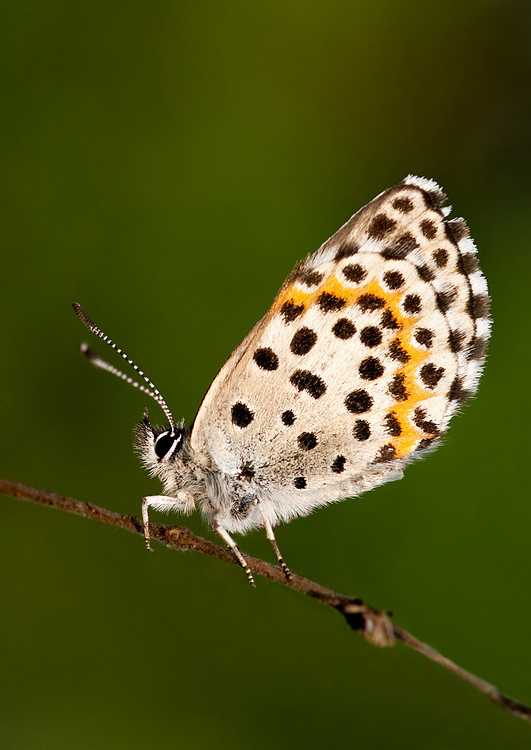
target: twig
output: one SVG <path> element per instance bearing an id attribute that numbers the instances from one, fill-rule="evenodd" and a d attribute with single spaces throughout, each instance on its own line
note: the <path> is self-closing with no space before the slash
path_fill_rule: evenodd
<path id="1" fill-rule="evenodd" d="M 496 687 L 464 669 L 406 631 L 392 624 L 389 613 L 374 609 L 360 599 L 341 595 L 310 580 L 294 574 L 288 581 L 281 568 L 260 559 L 245 556 L 252 572 L 295 590 L 339 611 L 352 629 L 361 632 L 370 643 L 382 647 L 391 646 L 398 640 L 442 666 L 469 683 L 502 709 L 531 723 L 531 707 L 504 694 Z M 38 490 L 19 484 L 0 479 L 0 493 L 24 500 L 55 508 L 143 535 L 142 523 L 133 516 L 119 514 L 92 504 Z M 169 547 L 181 550 L 194 550 L 226 562 L 238 564 L 230 551 L 198 536 L 185 527 L 170 526 L 150 523 L 151 538 Z"/>

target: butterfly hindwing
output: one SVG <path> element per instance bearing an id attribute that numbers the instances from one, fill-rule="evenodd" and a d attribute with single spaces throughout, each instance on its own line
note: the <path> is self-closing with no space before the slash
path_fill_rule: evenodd
<path id="1" fill-rule="evenodd" d="M 277 516 L 284 518 L 307 512 L 317 505 L 357 493 L 400 475 L 403 465 L 436 442 L 446 429 L 451 416 L 476 388 L 489 331 L 487 286 L 476 262 L 475 249 L 463 220 L 446 221 L 445 196 L 434 182 L 411 176 L 371 201 L 290 274 L 268 312 L 227 361 L 208 391 L 193 426 L 191 442 L 198 454 L 211 457 L 214 466 L 226 474 L 247 479 L 251 491 L 268 498 L 278 509 Z"/>

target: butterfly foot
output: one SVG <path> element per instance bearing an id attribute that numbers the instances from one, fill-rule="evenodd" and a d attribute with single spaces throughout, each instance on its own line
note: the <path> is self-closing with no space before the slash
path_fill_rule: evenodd
<path id="1" fill-rule="evenodd" d="M 263 526 L 266 532 L 266 535 L 271 544 L 280 566 L 288 582 L 292 580 L 293 576 L 290 570 L 286 564 L 282 556 L 275 537 L 272 525 L 268 518 L 262 513 Z"/>
<path id="2" fill-rule="evenodd" d="M 290 583 L 293 578 L 292 572 L 291 571 L 286 564 L 282 558 L 280 558 L 279 561 L 280 566 L 285 576 L 287 581 Z"/>
<path id="3" fill-rule="evenodd" d="M 233 554 L 237 561 L 240 566 L 244 571 L 246 573 L 249 584 L 252 588 L 256 588 L 256 584 L 252 573 L 241 553 L 228 545 L 226 546 L 227 550 Z"/>
<path id="4" fill-rule="evenodd" d="M 256 588 L 256 584 L 253 576 L 249 568 L 248 568 L 244 571 L 246 572 L 249 584 L 252 588 Z"/>
<path id="5" fill-rule="evenodd" d="M 150 539 L 149 522 L 145 521 L 144 522 L 144 538 L 146 549 L 150 552 L 154 551 L 153 550 L 150 543 Z"/>

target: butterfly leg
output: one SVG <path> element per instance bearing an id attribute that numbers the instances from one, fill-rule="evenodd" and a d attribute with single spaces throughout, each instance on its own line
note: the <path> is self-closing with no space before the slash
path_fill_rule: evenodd
<path id="1" fill-rule="evenodd" d="M 149 519 L 148 511 L 150 506 L 162 512 L 168 512 L 172 510 L 177 512 L 181 511 L 188 512 L 190 502 L 193 501 L 192 497 L 186 493 L 186 497 L 178 498 L 161 495 L 151 496 L 144 497 L 142 501 L 142 517 L 146 547 L 149 551 L 153 551 L 150 542 Z"/>
<path id="2" fill-rule="evenodd" d="M 230 535 L 218 522 L 214 520 L 213 525 L 214 530 L 223 540 L 231 550 L 246 573 L 248 578 L 249 583 L 254 589 L 256 586 L 253 575 L 243 555 Z"/>
<path id="3" fill-rule="evenodd" d="M 292 575 L 290 570 L 286 564 L 283 558 L 277 543 L 272 526 L 268 519 L 264 515 L 261 510 L 261 515 L 267 538 L 270 542 L 280 565 L 288 581 L 291 579 Z"/>

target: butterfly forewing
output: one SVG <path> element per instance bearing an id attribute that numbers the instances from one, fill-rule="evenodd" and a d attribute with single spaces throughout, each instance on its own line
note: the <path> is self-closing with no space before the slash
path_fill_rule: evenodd
<path id="1" fill-rule="evenodd" d="M 315 253 L 302 262 L 287 279 L 269 311 L 229 359 L 212 384 L 197 415 L 191 438 L 193 447 L 224 473 L 249 480 L 250 490 L 264 491 L 273 503 L 278 503 L 281 518 L 308 511 L 315 505 L 357 493 L 400 474 L 401 467 L 415 455 L 433 445 L 444 431 L 452 414 L 476 388 L 489 331 L 487 287 L 475 257 L 475 249 L 463 220 L 446 221 L 445 196 L 434 182 L 412 176 L 377 197 L 355 215 Z"/>

